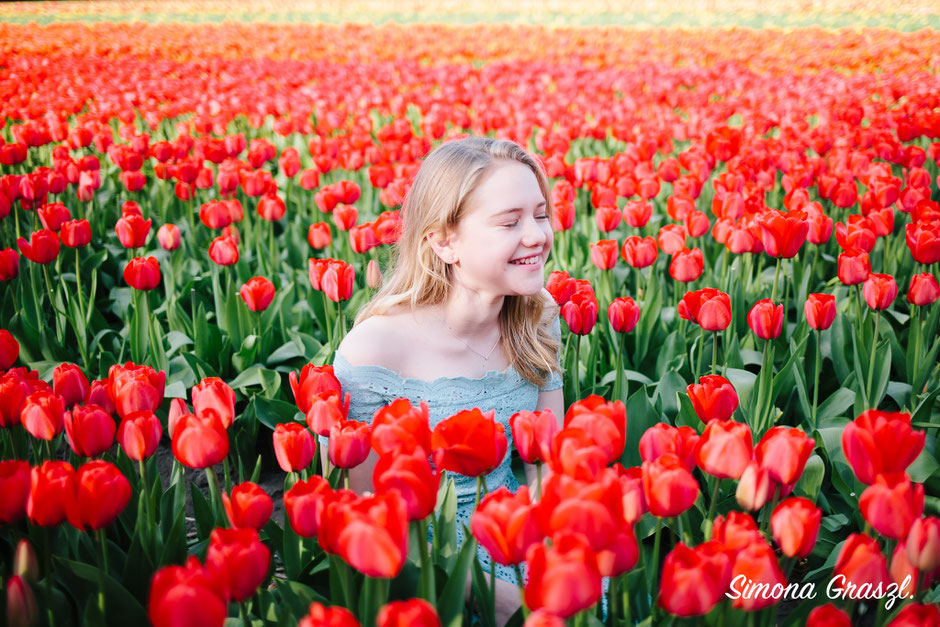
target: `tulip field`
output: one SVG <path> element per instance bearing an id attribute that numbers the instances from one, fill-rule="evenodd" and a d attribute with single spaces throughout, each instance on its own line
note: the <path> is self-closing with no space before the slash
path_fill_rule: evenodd
<path id="1" fill-rule="evenodd" d="M 940 18 L 933 2 L 911 2 L 902 16 L 865 2 L 781 3 L 681 1 L 667 17 L 642 3 L 498 3 L 450 22 L 418 1 L 385 15 L 375 2 L 216 3 L 13 3 L 0 6 L 0 617 L 9 625 L 495 626 L 503 598 L 477 548 L 515 573 L 511 625 L 940 625 Z M 560 308 L 565 413 L 519 411 L 504 429 L 487 407 L 470 407 L 434 425 L 425 406 L 394 398 L 367 423 L 347 419 L 349 397 L 331 368 L 338 344 L 383 280 L 402 230 L 402 203 L 425 154 L 443 142 L 472 135 L 513 139 L 539 158 L 550 178 L 554 240 L 545 286 Z M 479 478 L 475 512 L 457 542 L 455 473 Z M 347 474 L 375 450 L 374 493 L 349 491 Z M 483 477 L 506 457 L 523 488 L 487 490 Z M 524 463 L 538 466 L 538 481 L 526 485 Z"/>

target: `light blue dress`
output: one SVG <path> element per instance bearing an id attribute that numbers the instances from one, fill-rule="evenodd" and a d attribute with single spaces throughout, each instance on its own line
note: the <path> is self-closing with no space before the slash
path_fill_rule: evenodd
<path id="1" fill-rule="evenodd" d="M 539 392 L 562 388 L 562 377 L 555 371 L 541 388 L 524 379 L 511 365 L 505 371 L 491 371 L 479 378 L 455 377 L 442 377 L 432 381 L 404 377 L 379 365 L 352 365 L 337 352 L 333 362 L 334 374 L 341 384 L 344 393 L 350 393 L 349 419 L 370 423 L 376 410 L 399 398 L 407 398 L 415 406 L 422 400 L 428 403 L 431 430 L 440 422 L 464 409 L 478 408 L 485 412 L 495 408 L 495 420 L 503 424 L 509 447 L 503 462 L 485 478 L 487 491 L 492 491 L 503 485 L 515 494 L 519 486 L 512 472 L 510 462 L 513 445 L 509 419 L 516 412 L 536 409 Z M 463 540 L 462 524 L 469 526 L 474 507 L 476 492 L 476 479 L 447 471 L 447 479 L 454 478 L 457 497 L 457 538 L 459 547 Z M 497 564 L 496 577 L 515 583 L 516 579 L 512 568 Z M 488 553 L 480 546 L 478 554 L 484 568 L 488 573 L 490 560 Z M 327 438 L 320 437 L 321 446 L 327 445 Z M 556 326 L 555 333 L 561 330 Z"/>

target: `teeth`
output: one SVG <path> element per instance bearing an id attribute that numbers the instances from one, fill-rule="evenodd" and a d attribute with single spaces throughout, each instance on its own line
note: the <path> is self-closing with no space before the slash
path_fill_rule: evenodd
<path id="1" fill-rule="evenodd" d="M 510 262 L 519 265 L 530 265 L 538 263 L 538 257 L 534 256 L 529 257 L 519 260 L 515 260 Z"/>

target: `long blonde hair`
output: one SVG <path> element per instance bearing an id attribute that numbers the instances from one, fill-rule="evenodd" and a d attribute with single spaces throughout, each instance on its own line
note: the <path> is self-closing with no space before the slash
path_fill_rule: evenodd
<path id="1" fill-rule="evenodd" d="M 549 219 L 553 211 L 548 180 L 540 164 L 518 144 L 505 140 L 474 137 L 446 143 L 434 150 L 423 162 L 405 199 L 402 210 L 403 234 L 393 251 L 390 273 L 380 290 L 358 313 L 355 324 L 406 303 L 412 308 L 445 303 L 450 292 L 452 269 L 432 249 L 426 235 L 434 231 L 453 232 L 469 208 L 469 199 L 476 188 L 499 160 L 517 161 L 532 169 L 544 198 Z M 559 342 L 551 328 L 555 307 L 547 311 L 541 295 L 531 296 L 506 296 L 498 320 L 508 360 L 522 377 L 541 387 L 552 371 L 561 371 L 557 356 Z"/>

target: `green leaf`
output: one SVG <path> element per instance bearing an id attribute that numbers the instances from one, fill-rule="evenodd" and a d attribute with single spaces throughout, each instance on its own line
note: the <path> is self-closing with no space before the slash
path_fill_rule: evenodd
<path id="1" fill-rule="evenodd" d="M 299 413 L 295 405 L 282 401 L 269 399 L 259 396 L 254 396 L 251 402 L 254 406 L 255 411 L 259 421 L 273 431 L 277 424 L 295 422 L 295 417 Z"/>
<path id="2" fill-rule="evenodd" d="M 854 404 L 856 393 L 847 387 L 841 387 L 836 392 L 831 395 L 818 407 L 817 414 L 817 424 L 822 425 L 834 419 L 844 417 L 846 410 Z"/>
<path id="3" fill-rule="evenodd" d="M 656 404 L 661 407 L 662 412 L 671 418 L 675 417 L 679 410 L 679 406 L 677 394 L 684 391 L 687 387 L 686 381 L 675 371 L 668 371 L 660 380 L 655 389 L 653 399 Z"/>
<path id="4" fill-rule="evenodd" d="M 817 454 L 813 454 L 807 461 L 803 472 L 795 488 L 797 492 L 815 502 L 823 482 L 825 473 L 825 466 L 821 457 Z"/>
<path id="5" fill-rule="evenodd" d="M 58 556 L 53 556 L 60 573 L 68 578 L 77 579 L 89 582 L 91 590 L 97 590 L 99 579 L 104 578 L 108 625 L 145 625 L 149 623 L 146 611 L 137 599 L 123 586 L 108 574 L 101 574 L 98 566 L 62 558 Z M 97 602 L 93 594 L 90 594 L 93 603 Z"/>
<path id="6" fill-rule="evenodd" d="M 660 416 L 650 403 L 644 388 L 640 388 L 629 397 L 626 406 L 627 413 L 626 442 L 631 443 L 637 443 L 645 431 L 660 421 Z M 627 445 L 624 450 L 621 460 L 625 467 L 639 466 L 642 461 L 640 457 L 638 447 Z"/>
<path id="7" fill-rule="evenodd" d="M 442 483 L 437 496 L 438 512 L 435 520 L 433 532 L 436 536 L 437 546 L 437 553 L 434 558 L 439 566 L 449 573 L 453 570 L 457 555 L 456 526 L 456 513 L 457 505 L 455 485 L 453 479 L 448 479 Z"/>
<path id="8" fill-rule="evenodd" d="M 190 484 L 190 493 L 197 530 L 197 537 L 201 540 L 206 540 L 214 526 L 214 520 L 212 511 L 208 502 L 202 492 L 193 481 Z"/>
<path id="9" fill-rule="evenodd" d="M 675 420 L 675 426 L 679 427 L 684 426 L 688 426 L 700 433 L 705 426 L 698 417 L 688 396 L 685 392 L 677 392 L 678 401 L 680 408 Z"/>

